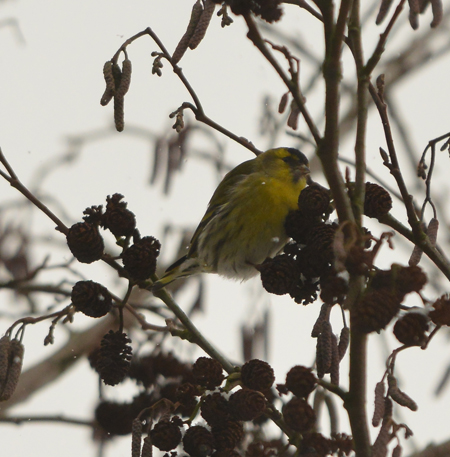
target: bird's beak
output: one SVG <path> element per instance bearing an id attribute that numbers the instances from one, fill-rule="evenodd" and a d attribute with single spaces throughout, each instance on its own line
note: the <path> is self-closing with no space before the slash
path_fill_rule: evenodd
<path id="1" fill-rule="evenodd" d="M 301 178 L 302 178 L 310 174 L 310 170 L 308 166 L 304 165 L 302 165 L 300 166 L 295 168 L 293 172 L 293 177 L 295 182 L 296 182 Z"/>

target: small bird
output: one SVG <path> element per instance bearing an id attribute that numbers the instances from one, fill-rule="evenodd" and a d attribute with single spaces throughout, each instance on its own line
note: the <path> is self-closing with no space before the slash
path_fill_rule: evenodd
<path id="1" fill-rule="evenodd" d="M 288 239 L 284 227 L 284 221 L 289 211 L 296 209 L 299 195 L 306 185 L 309 172 L 307 157 L 297 149 L 283 147 L 268 150 L 251 160 L 245 161 L 226 174 L 212 196 L 206 211 L 191 240 L 187 254 L 170 266 L 162 278 L 154 283 L 152 290 L 156 292 L 177 279 L 201 273 L 215 273 L 228 278 L 246 280 L 259 273 L 255 266 L 260 264 L 268 257 L 272 257 L 282 250 Z"/>

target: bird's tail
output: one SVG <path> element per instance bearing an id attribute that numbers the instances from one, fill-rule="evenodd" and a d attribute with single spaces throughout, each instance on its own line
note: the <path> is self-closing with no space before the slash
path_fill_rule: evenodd
<path id="1" fill-rule="evenodd" d="M 183 278 L 199 273 L 203 271 L 200 266 L 196 259 L 188 259 L 187 256 L 184 256 L 168 268 L 164 276 L 154 283 L 152 287 L 152 292 L 156 292 L 160 290 L 179 278 Z"/>

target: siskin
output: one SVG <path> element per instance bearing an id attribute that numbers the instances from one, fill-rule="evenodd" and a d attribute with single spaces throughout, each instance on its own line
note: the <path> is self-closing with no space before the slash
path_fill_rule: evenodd
<path id="1" fill-rule="evenodd" d="M 216 273 L 228 278 L 245 280 L 259 273 L 255 266 L 260 264 L 268 257 L 273 257 L 282 249 L 288 240 L 284 227 L 284 221 L 289 211 L 297 208 L 298 196 L 305 186 L 310 172 L 306 156 L 295 148 L 277 148 L 268 150 L 255 158 L 242 163 L 225 175 L 209 202 L 207 210 L 192 238 L 188 249 L 188 253 L 169 267 L 163 277 L 153 285 L 153 292 L 157 291 L 179 278 L 185 277 L 200 273 Z"/>

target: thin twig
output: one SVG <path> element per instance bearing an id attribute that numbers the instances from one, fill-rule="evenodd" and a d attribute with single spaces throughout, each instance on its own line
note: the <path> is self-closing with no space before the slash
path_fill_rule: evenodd
<path id="1" fill-rule="evenodd" d="M 236 135 L 227 129 L 211 119 L 206 115 L 200 100 L 197 94 L 179 66 L 173 63 L 171 55 L 154 31 L 149 26 L 147 28 L 126 40 L 114 55 L 112 59 L 115 62 L 118 58 L 120 52 L 125 52 L 126 48 L 137 39 L 148 34 L 153 39 L 162 52 L 163 57 L 170 63 L 174 72 L 178 77 L 192 98 L 194 105 L 187 103 L 182 104 L 182 108 L 188 108 L 192 110 L 197 120 L 211 127 L 250 150 L 256 155 L 258 155 L 262 152 L 258 149 L 248 140 L 242 137 Z"/>
<path id="2" fill-rule="evenodd" d="M 160 298 L 181 322 L 189 333 L 180 334 L 177 331 L 177 336 L 182 336 L 189 341 L 196 344 L 206 352 L 210 356 L 220 362 L 222 366 L 227 373 L 231 373 L 235 371 L 235 366 L 224 356 L 206 339 L 189 318 L 174 300 L 170 294 L 164 289 L 164 288 L 153 294 L 158 298 Z M 155 282 L 159 279 L 154 274 L 151 281 Z M 148 285 L 148 290 L 151 290 L 152 285 Z"/>
<path id="3" fill-rule="evenodd" d="M 2 163 L 8 172 L 9 176 L 3 172 L 0 172 L 0 174 L 3 178 L 9 182 L 11 186 L 15 188 L 21 193 L 32 203 L 51 219 L 51 220 L 55 222 L 57 226 L 57 230 L 66 235 L 69 230 L 67 226 L 45 205 L 30 192 L 20 181 L 4 155 L 0 147 L 0 163 Z"/>

